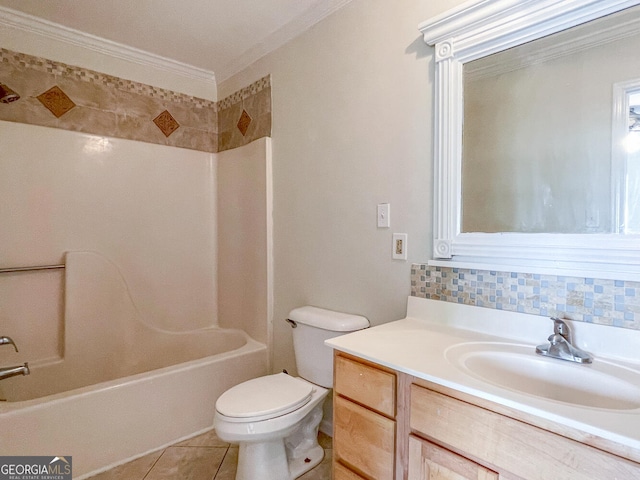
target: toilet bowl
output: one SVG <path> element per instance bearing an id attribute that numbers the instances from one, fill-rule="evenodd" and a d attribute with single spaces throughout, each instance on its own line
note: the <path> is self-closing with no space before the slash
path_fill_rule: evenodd
<path id="1" fill-rule="evenodd" d="M 317 442 L 318 426 L 322 419 L 323 403 L 330 390 L 313 384 L 303 379 L 281 373 L 247 381 L 225 392 L 217 402 L 214 423 L 218 437 L 227 442 L 239 444 L 239 458 L 236 480 L 254 480 L 258 479 L 293 480 L 320 463 L 324 456 L 324 451 Z"/>
<path id="2" fill-rule="evenodd" d="M 239 444 L 238 463 L 236 480 L 293 480 L 319 464 L 324 456 L 324 449 L 317 443 L 318 428 L 323 416 L 323 404 L 332 386 L 333 376 L 333 365 L 332 350 L 323 343 L 327 339 L 370 326 L 368 320 L 363 317 L 311 307 L 301 307 L 290 312 L 288 320 L 293 328 L 293 339 L 298 371 L 302 377 L 296 377 L 283 373 L 269 375 L 246 381 L 224 392 L 218 399 L 215 406 L 214 427 L 219 438 L 227 442 Z"/>

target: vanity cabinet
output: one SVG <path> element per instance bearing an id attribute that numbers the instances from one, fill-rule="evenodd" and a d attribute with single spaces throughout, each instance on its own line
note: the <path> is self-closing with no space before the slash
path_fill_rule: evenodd
<path id="1" fill-rule="evenodd" d="M 334 380 L 334 457 L 333 476 L 334 480 L 369 479 L 380 480 L 394 480 L 396 433 L 396 395 L 397 375 L 391 371 L 338 353 L 335 357 Z"/>
<path id="2" fill-rule="evenodd" d="M 579 431 L 556 427 L 549 421 L 504 407 L 338 352 L 335 356 L 334 427 L 334 453 L 333 480 L 340 480 L 569 480 L 640 479 L 640 464 L 628 458 L 607 451 L 609 442 Z"/>
<path id="3" fill-rule="evenodd" d="M 640 464 L 611 454 L 604 451 L 524 422 L 438 392 L 421 385 L 411 384 L 411 393 L 409 423 L 412 431 L 444 448 L 458 453 L 461 459 L 492 469 L 476 477 L 455 476 L 442 478 L 462 479 L 471 478 L 477 479 L 518 478 L 529 480 L 565 480 L 640 479 Z"/>

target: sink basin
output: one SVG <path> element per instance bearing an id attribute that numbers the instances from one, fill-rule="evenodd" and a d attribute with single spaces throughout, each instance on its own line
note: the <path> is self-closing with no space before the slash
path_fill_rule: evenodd
<path id="1" fill-rule="evenodd" d="M 586 365 L 541 356 L 536 354 L 533 347 L 519 344 L 484 342 L 469 342 L 450 347 L 445 353 L 447 360 L 465 373 L 482 381 L 503 388 L 547 399 L 586 407 L 617 410 L 628 410 L 640 408 L 640 372 L 629 368 L 596 358 L 592 364 Z"/>

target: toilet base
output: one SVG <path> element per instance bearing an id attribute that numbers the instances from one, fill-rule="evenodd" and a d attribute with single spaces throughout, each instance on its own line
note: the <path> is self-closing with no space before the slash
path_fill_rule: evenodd
<path id="1" fill-rule="evenodd" d="M 286 437 L 274 438 L 257 442 L 239 442 L 238 465 L 236 475 L 236 480 L 293 480 L 299 477 L 319 464 L 324 457 L 324 450 L 318 443 L 317 437 L 319 424 L 322 418 L 323 404 L 320 400 L 304 418 Z M 321 398 L 327 396 L 325 391 Z"/>
<path id="2" fill-rule="evenodd" d="M 324 457 L 324 449 L 319 445 L 317 445 L 311 449 L 304 458 L 298 458 L 289 462 L 289 468 L 292 479 L 296 479 L 313 468 L 320 464 Z"/>
<path id="3" fill-rule="evenodd" d="M 274 440 L 255 443 L 240 443 L 238 457 L 239 458 L 235 480 L 252 480 L 272 478 L 275 479 L 291 480 L 283 439 L 274 439 Z"/>
<path id="4" fill-rule="evenodd" d="M 269 479 L 278 480 L 294 480 L 318 465 L 324 459 L 324 450 L 320 445 L 316 445 L 304 456 L 288 462 L 282 440 L 275 440 L 270 442 L 252 443 L 244 443 L 239 446 L 239 458 L 251 458 L 251 461 L 239 462 L 236 474 L 235 480 L 253 480 L 260 479 L 265 480 Z"/>

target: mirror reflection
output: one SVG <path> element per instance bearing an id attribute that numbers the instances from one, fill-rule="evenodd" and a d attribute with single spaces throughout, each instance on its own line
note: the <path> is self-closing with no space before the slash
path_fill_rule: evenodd
<path id="1" fill-rule="evenodd" d="M 636 7 L 469 63 L 464 64 L 464 110 L 462 172 L 462 232 L 591 233 L 640 233 L 640 63 L 636 60 L 640 47 L 640 7 Z"/>

